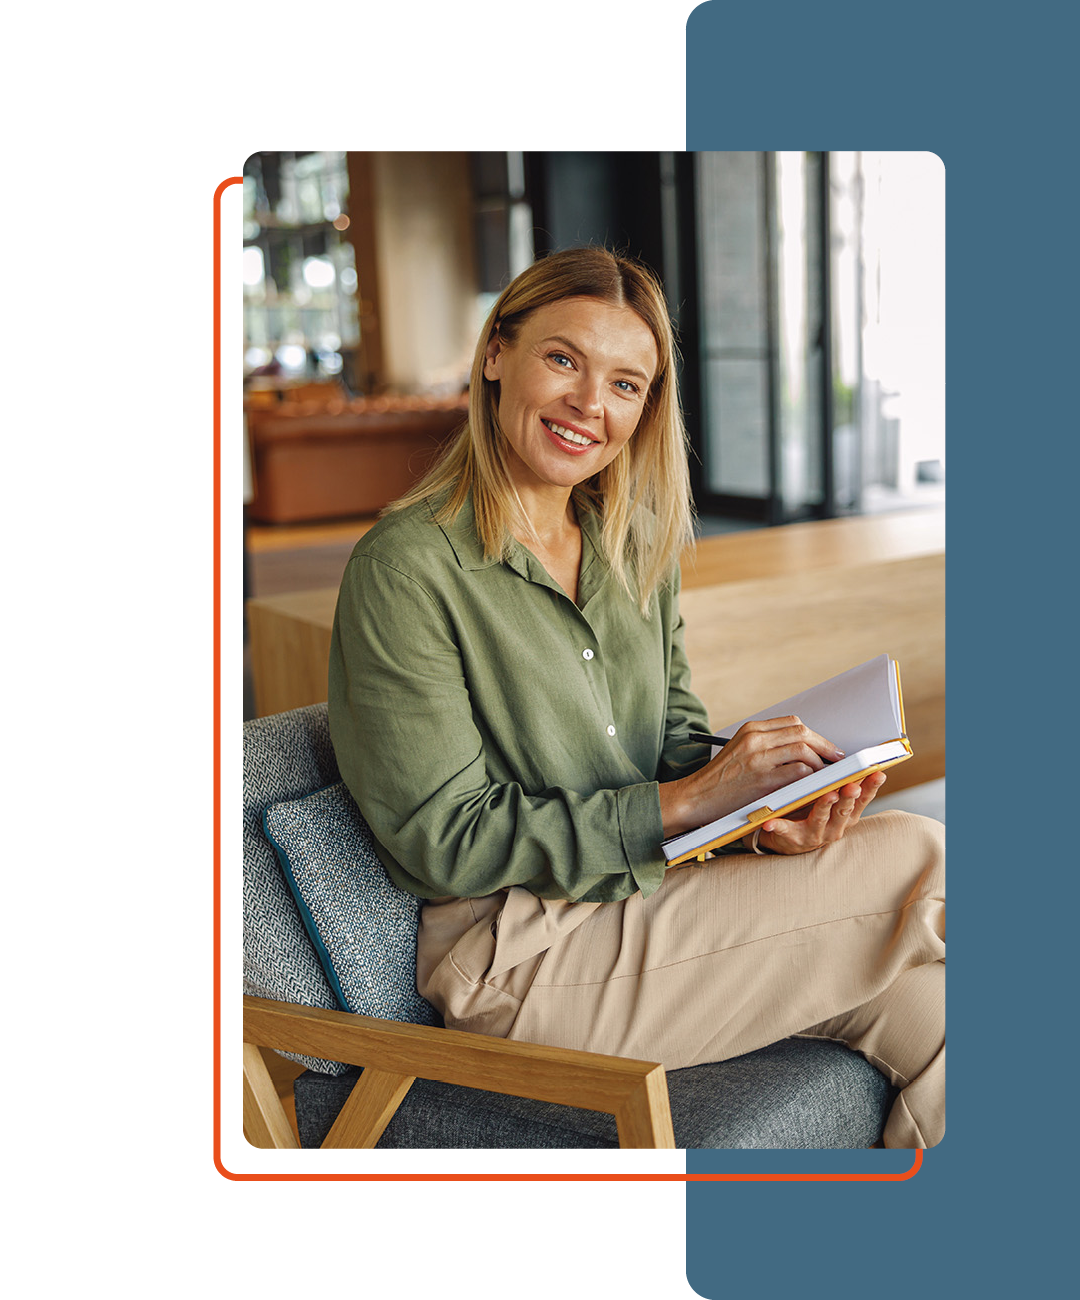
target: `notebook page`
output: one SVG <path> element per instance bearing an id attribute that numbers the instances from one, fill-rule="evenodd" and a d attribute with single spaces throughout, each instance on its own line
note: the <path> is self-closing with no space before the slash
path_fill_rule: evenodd
<path id="1" fill-rule="evenodd" d="M 809 689 L 719 729 L 717 733 L 730 737 L 744 722 L 795 714 L 809 727 L 848 753 L 898 738 L 903 732 L 895 665 L 889 655 L 883 654 Z"/>

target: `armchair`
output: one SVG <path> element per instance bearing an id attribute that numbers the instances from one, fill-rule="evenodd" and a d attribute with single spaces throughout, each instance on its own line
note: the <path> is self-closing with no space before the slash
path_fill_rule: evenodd
<path id="1" fill-rule="evenodd" d="M 334 786 L 340 780 L 329 738 L 326 704 L 317 704 L 244 724 L 244 1130 L 256 1146 L 286 1147 L 298 1145 L 259 1049 L 271 1048 L 308 1067 L 294 1084 L 300 1145 L 320 1147 L 865 1147 L 879 1139 L 892 1091 L 881 1073 L 842 1045 L 793 1038 L 734 1060 L 667 1072 L 658 1064 L 491 1038 L 444 1028 L 416 992 L 413 968 L 418 904 L 381 876 L 371 893 L 364 935 L 321 934 L 302 892 L 293 893 L 264 825 L 264 813 Z M 351 956 L 358 954 L 359 978 L 345 994 L 325 944 L 343 944 Z M 313 802 L 302 840 L 319 839 L 322 805 Z M 356 808 L 346 799 L 357 832 L 369 835 Z M 334 844 L 338 827 L 322 828 Z"/>

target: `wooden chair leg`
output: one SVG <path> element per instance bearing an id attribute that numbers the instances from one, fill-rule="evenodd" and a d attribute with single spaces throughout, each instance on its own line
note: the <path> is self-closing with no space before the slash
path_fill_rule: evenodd
<path id="1" fill-rule="evenodd" d="M 259 1048 L 249 1043 L 243 1043 L 244 1092 L 243 1097 L 243 1127 L 245 1138 L 254 1147 L 272 1149 L 296 1149 L 299 1145 Z"/>
<path id="2" fill-rule="evenodd" d="M 371 1149 L 375 1147 L 390 1120 L 414 1081 L 415 1077 L 366 1067 L 322 1144 L 323 1148 Z"/>
<path id="3" fill-rule="evenodd" d="M 675 1149 L 675 1143 L 665 1073 L 659 1066 L 622 1102 L 615 1114 L 620 1148 Z"/>

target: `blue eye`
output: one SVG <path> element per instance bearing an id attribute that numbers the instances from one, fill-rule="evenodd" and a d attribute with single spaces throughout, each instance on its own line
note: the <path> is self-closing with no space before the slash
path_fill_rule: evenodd
<path id="1" fill-rule="evenodd" d="M 636 385 L 629 381 L 616 381 L 617 386 L 621 386 L 624 391 L 635 394 L 639 391 Z"/>
<path id="2" fill-rule="evenodd" d="M 550 354 L 549 353 L 549 358 L 559 364 L 565 362 L 567 366 L 571 366 L 574 363 L 564 354 L 555 352 Z"/>

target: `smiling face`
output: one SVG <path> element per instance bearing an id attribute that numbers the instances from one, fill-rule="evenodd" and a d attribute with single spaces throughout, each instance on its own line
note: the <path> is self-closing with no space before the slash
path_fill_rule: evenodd
<path id="1" fill-rule="evenodd" d="M 658 364 L 657 347 L 649 327 L 634 310 L 588 297 L 566 298 L 539 308 L 528 315 L 509 344 L 496 333 L 486 347 L 484 377 L 499 383 L 498 420 L 509 444 L 507 466 L 519 494 L 568 494 L 571 488 L 595 475 L 618 455 L 638 426 Z"/>

